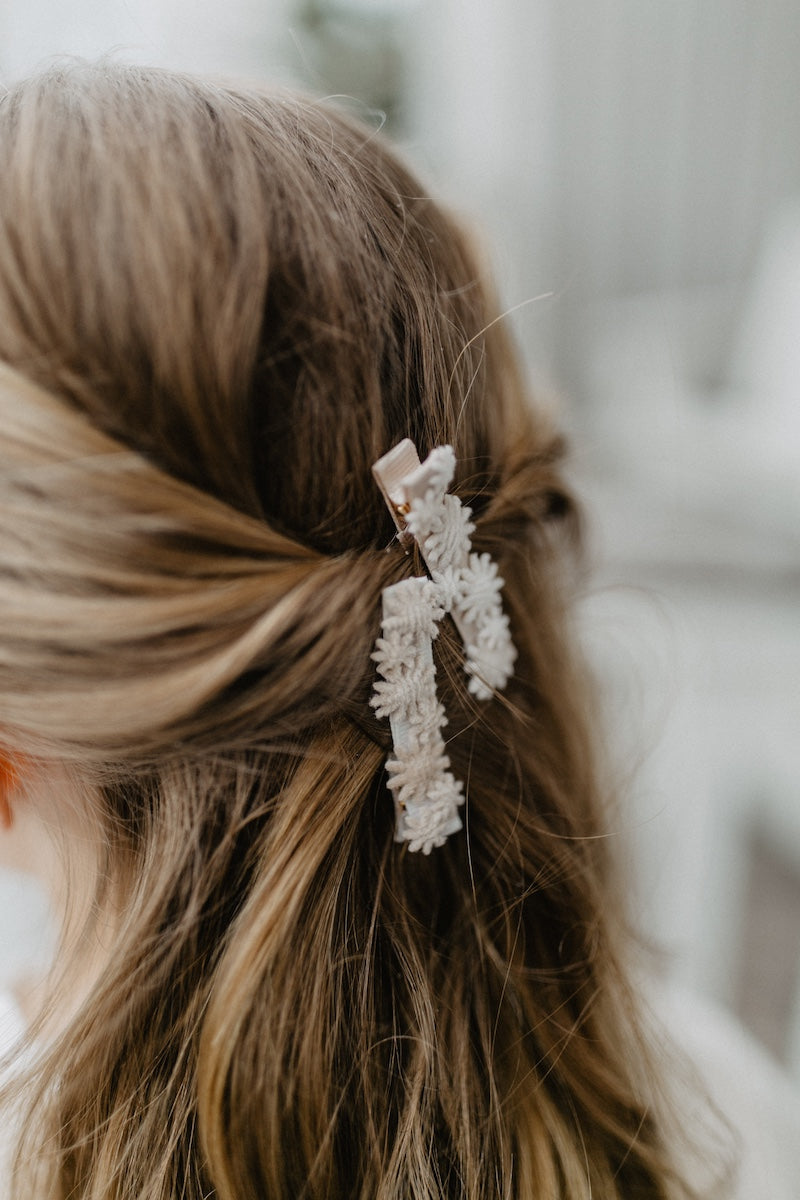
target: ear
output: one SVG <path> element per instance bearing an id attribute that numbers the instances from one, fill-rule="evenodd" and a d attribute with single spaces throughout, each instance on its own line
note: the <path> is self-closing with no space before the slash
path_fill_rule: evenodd
<path id="1" fill-rule="evenodd" d="M 11 798 L 18 781 L 18 774 L 13 762 L 6 754 L 0 753 L 0 829 L 11 830 L 13 823 L 13 818 L 11 804 Z"/>

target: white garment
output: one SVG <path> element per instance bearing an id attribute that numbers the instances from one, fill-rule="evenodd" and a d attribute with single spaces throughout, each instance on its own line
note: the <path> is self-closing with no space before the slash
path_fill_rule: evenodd
<path id="1" fill-rule="evenodd" d="M 736 1135 L 740 1152 L 738 1176 L 725 1200 L 800 1200 L 800 1092 L 733 1018 L 710 1004 L 676 990 L 664 989 L 652 994 L 647 997 L 660 1029 L 653 1034 L 663 1051 L 665 1070 L 676 1077 L 675 1087 L 670 1089 L 685 1120 L 702 1127 L 708 1097 L 713 1101 Z M 11 994 L 0 991 L 0 1058 L 12 1049 L 24 1033 L 24 1023 Z M 10 1150 L 8 1122 L 0 1120 L 0 1200 L 5 1199 L 8 1157 Z M 698 1077 L 683 1076 L 675 1061 L 675 1046 L 692 1062 Z"/>
<path id="2" fill-rule="evenodd" d="M 731 1128 L 730 1149 L 737 1153 L 738 1168 L 724 1200 L 800 1200 L 800 1092 L 778 1066 L 732 1016 L 714 1005 L 680 989 L 668 987 L 657 990 L 647 989 L 651 1008 L 663 1028 L 661 1036 L 655 1034 L 663 1048 L 665 1067 L 676 1081 L 669 1090 L 690 1133 L 695 1129 L 702 1142 L 702 1128 L 708 1124 L 708 1099 Z M 695 1072 L 684 1073 L 675 1059 L 675 1047 L 686 1056 Z M 700 1181 L 707 1179 L 707 1172 L 699 1171 Z M 696 1176 L 690 1164 L 690 1179 Z"/>
<path id="3" fill-rule="evenodd" d="M 14 1045 L 23 1037 L 25 1027 L 22 1016 L 16 1003 L 11 994 L 5 991 L 0 991 L 0 1058 L 13 1049 Z"/>
<path id="4" fill-rule="evenodd" d="M 24 1021 L 17 1005 L 10 993 L 0 990 L 0 1060 L 10 1053 L 23 1037 L 25 1029 Z M 7 1119 L 0 1119 L 0 1200 L 4 1200 L 8 1194 L 8 1181 L 10 1172 L 11 1156 L 13 1152 L 13 1132 L 16 1121 Z M 0 1074 L 0 1082 L 5 1077 Z"/>

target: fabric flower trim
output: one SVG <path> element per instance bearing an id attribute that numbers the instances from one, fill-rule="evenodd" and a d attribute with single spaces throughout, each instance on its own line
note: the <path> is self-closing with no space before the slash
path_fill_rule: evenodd
<path id="1" fill-rule="evenodd" d="M 464 803 L 462 783 L 453 777 L 442 734 L 447 719 L 436 692 L 432 644 L 444 614 L 451 613 L 465 647 L 464 669 L 469 677 L 469 690 L 477 699 L 486 700 L 505 687 L 513 671 L 516 655 L 501 597 L 503 582 L 490 555 L 472 553 L 470 536 L 474 530 L 470 509 L 447 491 L 455 472 L 455 454 L 450 446 L 436 447 L 422 464 L 412 443 L 405 439 L 372 468 L 397 525 L 401 542 L 416 541 L 431 577 L 415 577 L 387 587 L 382 593 L 382 631 L 373 654 L 379 676 L 370 702 L 379 717 L 390 719 L 394 751 L 386 766 L 396 811 L 396 840 L 409 843 L 409 850 L 427 854 L 463 826 L 457 809 Z"/>

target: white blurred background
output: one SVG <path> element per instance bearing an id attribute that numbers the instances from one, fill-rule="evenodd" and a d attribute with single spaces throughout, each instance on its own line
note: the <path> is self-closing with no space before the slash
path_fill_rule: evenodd
<path id="1" fill-rule="evenodd" d="M 101 54 L 200 70 L 262 76 L 356 99 L 365 116 L 397 137 L 437 192 L 474 216 L 494 257 L 500 286 L 540 393 L 560 405 L 573 438 L 573 472 L 589 506 L 596 569 L 583 604 L 583 630 L 597 665 L 625 803 L 616 834 L 631 873 L 631 912 L 642 931 L 660 947 L 669 973 L 730 1005 L 800 1080 L 800 63 L 800 5 L 787 0 L 287 0 L 0 0 L 0 78 L 9 81 L 62 53 Z M 17 880 L 7 880 L 1 895 L 0 955 L 9 970 L 47 935 L 37 899 Z"/>

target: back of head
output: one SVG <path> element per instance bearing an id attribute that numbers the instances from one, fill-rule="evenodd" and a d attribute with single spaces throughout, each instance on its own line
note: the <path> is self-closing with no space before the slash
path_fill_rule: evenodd
<path id="1" fill-rule="evenodd" d="M 564 636 L 562 552 L 574 530 L 572 507 L 558 474 L 559 439 L 524 398 L 512 352 L 464 235 L 375 135 L 323 104 L 258 89 L 207 84 L 152 69 L 84 65 L 53 69 L 0 99 L 0 727 L 10 752 L 68 771 L 95 848 L 94 923 L 110 922 L 114 936 L 87 997 L 44 1055 L 20 1158 L 20 1196 L 275 1197 L 658 1197 L 668 1194 L 664 1151 L 639 1089 L 643 1052 L 630 1033 L 583 696 Z M 497 559 L 519 660 L 505 695 L 477 705 L 465 688 L 457 633 L 445 622 L 436 647 L 439 695 L 449 716 L 447 752 L 466 790 L 465 831 L 426 858 L 398 849 L 384 771 L 390 735 L 369 707 L 382 589 L 421 568 L 399 546 L 369 465 L 404 436 L 426 451 L 449 442 L 458 456 L 456 490 L 474 509 L 474 548 Z"/>

